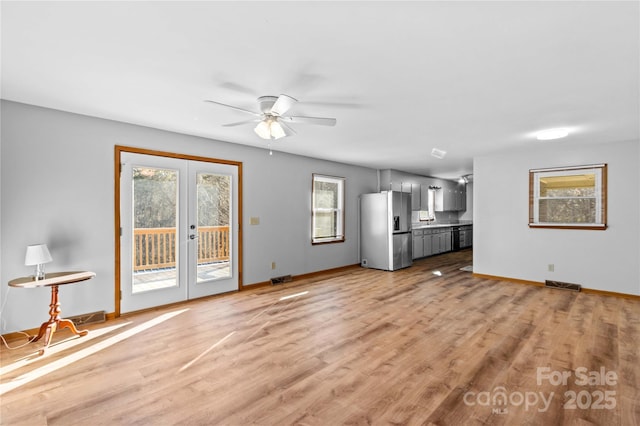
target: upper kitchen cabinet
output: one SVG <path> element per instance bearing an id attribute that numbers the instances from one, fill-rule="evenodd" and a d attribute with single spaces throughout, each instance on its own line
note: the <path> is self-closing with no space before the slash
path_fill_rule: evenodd
<path id="1" fill-rule="evenodd" d="M 412 197 L 412 210 L 430 210 L 429 201 L 432 197 L 432 202 L 433 210 L 437 212 L 448 211 L 466 211 L 466 184 L 432 177 L 415 175 L 408 173 L 390 169 L 380 170 L 380 190 L 390 190 L 411 193 Z"/>
<path id="2" fill-rule="evenodd" d="M 436 191 L 436 211 L 466 211 L 466 184 L 445 180 L 440 180 L 438 184 L 438 188 Z"/>
<path id="3" fill-rule="evenodd" d="M 412 209 L 415 211 L 419 210 L 426 211 L 430 210 L 429 206 L 429 202 L 428 185 L 422 184 L 412 184 Z"/>
<path id="4" fill-rule="evenodd" d="M 467 199 L 466 188 L 466 183 L 458 183 L 456 197 L 457 197 L 456 206 L 458 207 L 457 211 L 466 211 L 467 208 L 466 203 Z"/>
<path id="5" fill-rule="evenodd" d="M 443 211 L 456 211 L 456 190 L 454 182 L 450 181 L 443 181 L 441 190 L 443 194 Z"/>
<path id="6" fill-rule="evenodd" d="M 421 185 L 419 184 L 412 184 L 411 187 L 411 195 L 412 207 L 412 211 L 422 210 L 421 205 Z"/>
<path id="7" fill-rule="evenodd" d="M 445 201 L 448 197 L 448 203 L 444 203 L 449 208 L 444 210 L 453 211 L 466 211 L 466 184 L 449 181 L 447 187 L 447 195 L 445 195 Z"/>
<path id="8" fill-rule="evenodd" d="M 420 187 L 421 202 L 420 206 L 420 210 L 428 211 L 431 210 L 429 203 L 429 185 L 425 184 L 421 184 Z"/>

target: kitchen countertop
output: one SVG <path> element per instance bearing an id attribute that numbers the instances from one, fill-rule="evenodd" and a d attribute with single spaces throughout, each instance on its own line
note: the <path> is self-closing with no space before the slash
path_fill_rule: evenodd
<path id="1" fill-rule="evenodd" d="M 441 228 L 457 226 L 464 226 L 473 225 L 473 221 L 462 221 L 458 223 L 435 223 L 431 224 L 413 223 L 412 226 L 412 230 L 421 229 Z"/>

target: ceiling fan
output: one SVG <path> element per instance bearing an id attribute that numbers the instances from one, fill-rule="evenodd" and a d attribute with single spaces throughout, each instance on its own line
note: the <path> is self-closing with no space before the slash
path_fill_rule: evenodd
<path id="1" fill-rule="evenodd" d="M 294 98 L 284 94 L 278 96 L 262 96 L 257 99 L 261 113 L 211 100 L 205 100 L 205 101 L 230 108 L 250 114 L 257 118 L 222 125 L 228 127 L 242 125 L 255 122 L 258 123 L 254 129 L 257 135 L 264 139 L 279 139 L 286 136 L 290 136 L 296 133 L 288 124 L 312 124 L 329 126 L 333 126 L 337 123 L 336 118 L 296 116 L 284 115 L 298 101 Z"/>

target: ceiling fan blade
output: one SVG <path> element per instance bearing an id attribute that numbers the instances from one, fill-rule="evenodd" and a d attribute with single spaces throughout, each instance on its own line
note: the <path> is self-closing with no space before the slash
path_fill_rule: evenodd
<path id="1" fill-rule="evenodd" d="M 271 114 L 276 116 L 280 116 L 290 109 L 297 101 L 296 99 L 282 93 L 277 99 L 271 109 Z"/>
<path id="2" fill-rule="evenodd" d="M 221 125 L 224 127 L 231 127 L 248 124 L 251 123 L 259 122 L 261 120 L 259 119 L 254 119 L 250 120 L 244 120 L 242 121 L 225 124 Z"/>
<path id="3" fill-rule="evenodd" d="M 262 115 L 261 114 L 249 110 L 234 106 L 226 104 L 211 100 L 205 100 L 205 102 L 207 102 L 219 105 L 230 108 L 247 113 L 260 117 Z"/>
<path id="4" fill-rule="evenodd" d="M 280 117 L 280 119 L 285 120 L 290 123 L 311 124 L 329 126 L 335 126 L 337 122 L 336 118 L 316 117 L 292 116 L 285 117 Z"/>

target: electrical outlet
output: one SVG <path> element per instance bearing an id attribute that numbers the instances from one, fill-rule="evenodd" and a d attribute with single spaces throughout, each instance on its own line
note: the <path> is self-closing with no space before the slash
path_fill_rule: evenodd
<path id="1" fill-rule="evenodd" d="M 554 264 L 548 264 L 548 271 L 550 272 L 554 272 L 555 267 Z"/>
<path id="2" fill-rule="evenodd" d="M 276 269 L 276 262 L 272 262 L 271 265 L 271 269 L 274 270 Z"/>

